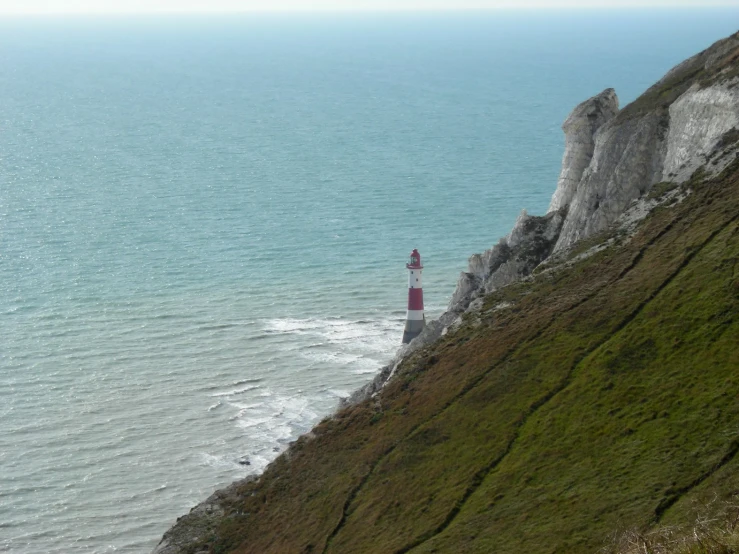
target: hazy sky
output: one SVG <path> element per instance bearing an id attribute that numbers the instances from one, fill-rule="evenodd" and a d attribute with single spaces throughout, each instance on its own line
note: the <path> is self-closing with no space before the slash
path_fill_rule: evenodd
<path id="1" fill-rule="evenodd" d="M 382 10 L 531 8 L 657 7 L 722 6 L 739 7 L 739 0 L 0 0 L 0 14 L 35 13 L 135 13 L 166 12 L 222 12 L 261 11 Z"/>

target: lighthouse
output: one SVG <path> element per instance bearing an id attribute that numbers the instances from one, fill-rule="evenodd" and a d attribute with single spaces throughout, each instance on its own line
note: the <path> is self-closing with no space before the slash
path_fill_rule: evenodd
<path id="1" fill-rule="evenodd" d="M 416 248 L 410 253 L 410 261 L 406 264 L 409 274 L 408 307 L 405 328 L 403 336 L 402 343 L 406 344 L 419 335 L 425 326 L 425 321 L 423 299 L 422 281 L 421 276 L 423 267 L 420 256 Z"/>

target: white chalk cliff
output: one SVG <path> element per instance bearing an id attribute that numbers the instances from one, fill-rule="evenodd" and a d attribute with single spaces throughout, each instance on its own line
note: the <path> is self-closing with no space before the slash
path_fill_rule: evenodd
<path id="1" fill-rule="evenodd" d="M 719 84 L 703 89 L 696 85 L 692 87 L 670 106 L 670 122 L 667 140 L 667 148 L 661 180 L 682 182 L 688 179 L 697 168 L 704 163 L 716 145 L 719 138 L 739 124 L 739 87 L 736 79 L 730 82 Z"/>
<path id="2" fill-rule="evenodd" d="M 567 216 L 554 249 L 555 253 L 568 249 L 578 240 L 603 230 L 615 222 L 633 201 L 642 197 L 658 182 L 684 183 L 722 147 L 722 137 L 739 123 L 739 76 L 734 74 L 739 53 L 739 35 L 735 34 L 675 67 L 634 103 L 603 123 L 593 134 L 595 144 L 585 169 L 580 172 L 589 149 L 581 145 L 590 116 L 602 103 L 604 94 L 610 97 L 610 89 L 578 106 L 563 125 L 567 145 L 559 183 L 549 210 L 567 208 Z M 723 156 L 724 163 L 713 164 L 710 169 L 714 173 L 720 171 L 730 161 L 729 156 Z"/>
<path id="3" fill-rule="evenodd" d="M 739 32 L 675 67 L 636 101 L 620 111 L 616 92 L 610 88 L 578 105 L 564 121 L 565 147 L 560 176 L 546 216 L 538 217 L 522 213 L 510 234 L 490 249 L 470 257 L 468 271 L 461 274 L 448 310 L 458 314 L 472 307 L 476 298 L 529 275 L 536 267 L 553 256 L 566 253 L 576 242 L 611 227 L 635 202 L 643 201 L 654 185 L 661 182 L 684 183 L 700 168 L 710 174 L 717 174 L 736 158 L 739 132 Z M 448 322 L 452 317 L 445 313 L 441 321 Z"/>
<path id="4" fill-rule="evenodd" d="M 584 172 L 588 167 L 592 159 L 595 148 L 595 133 L 618 113 L 619 107 L 619 102 L 614 89 L 609 88 L 598 95 L 578 105 L 567 118 L 562 126 L 565 134 L 565 151 L 562 163 L 562 167 L 557 186 L 549 207 L 549 212 L 569 206 L 576 192 Z"/>

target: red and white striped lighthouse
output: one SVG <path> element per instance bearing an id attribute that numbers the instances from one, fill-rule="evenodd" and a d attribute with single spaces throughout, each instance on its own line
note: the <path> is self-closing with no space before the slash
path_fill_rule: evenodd
<path id="1" fill-rule="evenodd" d="M 415 248 L 410 255 L 410 261 L 406 265 L 409 275 L 408 310 L 402 343 L 406 344 L 421 333 L 425 325 L 425 321 L 423 301 L 422 279 L 421 278 L 423 266 L 421 262 L 420 255 Z"/>

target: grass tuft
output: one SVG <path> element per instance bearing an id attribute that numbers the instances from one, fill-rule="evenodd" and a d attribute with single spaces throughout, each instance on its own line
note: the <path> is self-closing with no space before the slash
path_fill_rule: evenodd
<path id="1" fill-rule="evenodd" d="M 736 554 L 739 550 L 739 504 L 736 499 L 720 503 L 714 498 L 710 505 L 703 507 L 690 525 L 676 526 L 678 525 L 664 526 L 649 531 L 629 530 L 616 534 L 611 543 L 601 550 L 601 554 Z"/>

